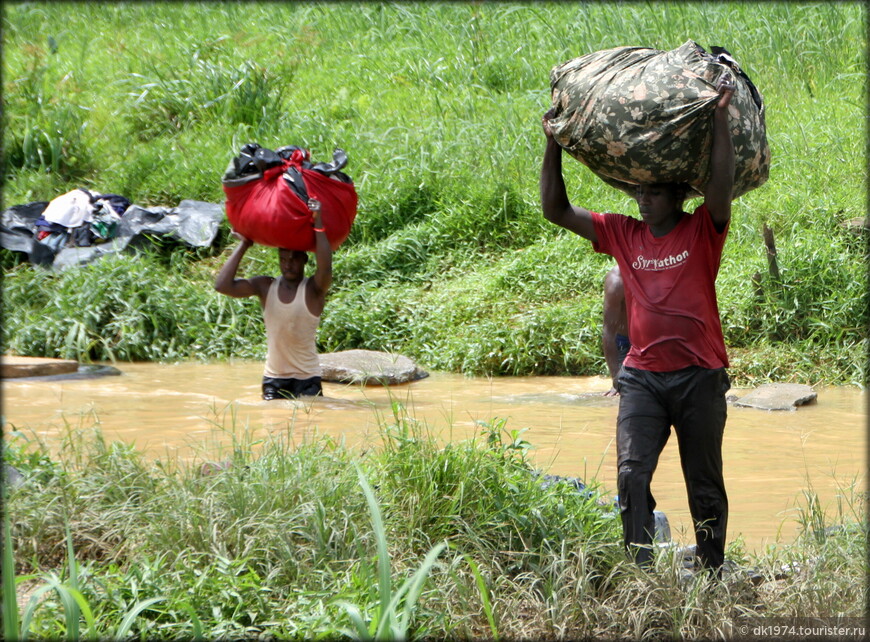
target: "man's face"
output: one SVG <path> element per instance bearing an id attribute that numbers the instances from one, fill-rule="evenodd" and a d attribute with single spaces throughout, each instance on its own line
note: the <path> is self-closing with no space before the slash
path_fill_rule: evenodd
<path id="1" fill-rule="evenodd" d="M 300 251 L 283 249 L 279 249 L 279 268 L 283 277 L 289 281 L 294 281 L 300 279 L 304 276 L 304 268 L 308 258 L 307 253 Z"/>
<path id="2" fill-rule="evenodd" d="M 676 186 L 665 184 L 645 184 L 637 187 L 635 196 L 643 221 L 649 225 L 658 225 L 680 212 L 682 208 L 683 200 Z"/>

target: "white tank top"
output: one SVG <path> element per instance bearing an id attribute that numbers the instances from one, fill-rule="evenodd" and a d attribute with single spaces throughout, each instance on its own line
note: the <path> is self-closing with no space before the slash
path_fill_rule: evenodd
<path id="1" fill-rule="evenodd" d="M 268 291 L 263 312 L 267 338 L 267 351 L 264 375 L 269 377 L 305 379 L 315 376 L 321 376 L 321 369 L 315 343 L 320 317 L 312 314 L 307 307 L 305 294 L 308 278 L 304 278 L 299 284 L 294 299 L 286 304 L 279 301 L 278 290 L 280 278 L 275 278 Z"/>

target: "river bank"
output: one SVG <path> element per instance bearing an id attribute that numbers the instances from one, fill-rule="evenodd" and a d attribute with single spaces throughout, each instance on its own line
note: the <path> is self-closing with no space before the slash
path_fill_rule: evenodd
<path id="1" fill-rule="evenodd" d="M 866 599 L 863 521 L 865 497 L 858 488 L 843 488 L 837 510 L 825 512 L 811 488 L 797 511 L 798 532 L 793 540 L 750 553 L 736 540 L 728 546 L 729 573 L 721 580 L 686 571 L 678 548 L 661 548 L 653 572 L 642 572 L 623 558 L 618 518 L 601 487 L 580 494 L 571 484 L 542 485 L 534 474 L 528 431 L 515 430 L 503 420 L 477 421 L 475 438 L 445 442 L 436 438 L 396 400 L 367 407 L 378 412 L 363 448 L 353 447 L 337 434 L 295 433 L 285 420 L 284 428 L 263 432 L 235 407 L 211 436 L 228 438 L 217 466 L 203 466 L 200 458 L 146 457 L 129 443 L 108 438 L 93 406 L 93 422 L 64 423 L 58 452 L 15 438 L 7 457 L 25 476 L 7 497 L 19 573 L 37 572 L 35 591 L 53 570 L 63 586 L 75 582 L 94 619 L 79 630 L 109 634 L 132 608 L 142 606 L 133 630 L 148 637 L 336 637 L 353 628 L 353 608 L 365 627 L 395 616 L 398 629 L 411 635 L 476 639 L 739 637 L 739 626 L 753 618 L 861 617 Z M 33 634 L 51 636 L 64 626 L 65 609 L 53 592 L 33 620 Z M 420 593 L 410 592 L 394 612 L 386 605 L 419 570 Z M 211 456 L 209 433 L 190 434 L 195 453 Z M 77 575 L 70 575 L 69 551 L 77 558 Z M 157 380 L 154 390 L 166 400 L 170 398 Z"/>
<path id="2" fill-rule="evenodd" d="M 260 398 L 261 363 L 250 361 L 211 363 L 189 362 L 173 364 L 115 363 L 122 376 L 45 383 L 9 380 L 4 382 L 5 426 L 34 432 L 56 453 L 69 426 L 85 429 L 98 427 L 107 440 L 117 440 L 154 458 L 159 457 L 195 464 L 223 459 L 233 443 L 232 427 L 245 427 L 255 441 L 283 433 L 296 443 L 321 435 L 358 450 L 380 444 L 380 425 L 398 409 L 442 443 L 459 442 L 479 435 L 480 425 L 503 419 L 507 430 L 520 431 L 528 443 L 529 462 L 544 473 L 597 481 L 611 496 L 615 491 L 615 454 L 613 446 L 617 400 L 602 396 L 609 383 L 602 377 L 468 377 L 436 372 L 421 380 L 392 388 L 324 383 L 325 398 L 310 402 L 263 402 Z M 797 519 L 805 488 L 818 495 L 825 510 L 836 506 L 843 489 L 866 479 L 864 462 L 866 391 L 848 387 L 819 387 L 817 402 L 790 412 L 731 407 L 723 446 L 731 507 L 729 530 L 748 550 L 760 551 L 770 544 L 792 541 L 799 530 Z M 669 517 L 675 538 L 691 544 L 687 503 L 674 439 L 665 449 L 652 488 L 660 507 Z"/>
<path id="3" fill-rule="evenodd" d="M 614 262 L 541 216 L 538 172 L 543 151 L 541 116 L 552 105 L 548 74 L 556 65 L 593 51 L 629 44 L 669 50 L 692 38 L 728 49 L 764 97 L 772 163 L 771 180 L 737 199 L 717 283 L 719 311 L 737 385 L 750 386 L 769 381 L 860 385 L 867 381 L 867 228 L 848 224 L 864 216 L 867 202 L 863 166 L 849 160 L 863 157 L 865 7 L 859 3 L 776 4 L 761 17 L 752 5 L 725 2 L 697 9 L 691 4 L 503 4 L 447 3 L 402 5 L 202 4 L 192 22 L 185 4 L 136 5 L 88 3 L 48 13 L 29 3 L 9 4 L 6 20 L 7 204 L 47 201 L 78 187 L 120 194 L 141 207 L 175 207 L 188 198 L 218 205 L 225 199 L 219 178 L 241 143 L 304 146 L 319 160 L 342 148 L 361 199 L 351 234 L 334 256 L 334 282 L 319 334 L 321 352 L 360 348 L 397 351 L 434 370 L 479 375 L 599 375 L 605 372 L 600 337 L 603 280 Z M 223 222 L 213 246 L 196 250 L 156 239 L 136 255 L 113 256 L 61 273 L 30 269 L 15 252 L 0 251 L 4 275 L 3 345 L 21 354 L 103 361 L 263 358 L 265 346 L 257 301 L 230 301 L 213 291 L 214 276 L 234 242 Z M 572 202 L 605 211 L 635 214 L 637 203 L 594 176 L 579 162 L 565 162 L 565 177 Z M 255 245 L 247 255 L 239 275 L 277 274 L 275 249 Z M 102 51 L 92 45 L 123 33 L 124 41 Z M 155 36 L 152 15 L 166 27 Z"/>

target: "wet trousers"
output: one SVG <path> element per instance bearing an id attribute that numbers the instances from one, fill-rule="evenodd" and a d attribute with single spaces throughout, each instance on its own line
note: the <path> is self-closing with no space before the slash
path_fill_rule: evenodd
<path id="1" fill-rule="evenodd" d="M 707 369 L 695 366 L 671 372 L 654 372 L 622 366 L 617 379 L 617 387 L 620 397 L 617 425 L 617 484 L 625 545 L 640 565 L 651 562 L 655 502 L 650 486 L 660 455 L 670 435 L 671 425 L 675 430 L 690 509 L 696 535 L 696 556 L 703 566 L 717 570 L 723 564 L 728 510 L 728 502 L 723 480 L 722 442 L 727 412 L 725 394 L 731 385 L 725 369 Z"/>
<path id="2" fill-rule="evenodd" d="M 302 396 L 318 396 L 322 395 L 322 390 L 321 377 L 317 376 L 304 379 L 300 379 L 288 378 L 284 379 L 264 376 L 262 383 L 262 397 L 264 400 L 287 399 L 293 399 Z"/>

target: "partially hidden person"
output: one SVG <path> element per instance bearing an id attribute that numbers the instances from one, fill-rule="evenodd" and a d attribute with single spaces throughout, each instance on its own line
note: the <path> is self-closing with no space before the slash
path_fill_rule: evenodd
<path id="1" fill-rule="evenodd" d="M 604 288 L 602 338 L 602 348 L 612 385 L 610 389 L 603 394 L 606 396 L 619 396 L 616 388 L 617 376 L 631 346 L 628 329 L 624 289 L 618 264 L 610 270 L 605 277 Z"/>
<path id="2" fill-rule="evenodd" d="M 262 396 L 263 400 L 286 399 L 322 395 L 321 369 L 316 344 L 316 334 L 324 307 L 327 293 L 332 281 L 332 250 L 321 220 L 321 206 L 317 200 L 309 199 L 307 203 L 311 213 L 315 239 L 315 271 L 311 277 L 305 277 L 305 267 L 308 260 L 308 252 L 278 248 L 280 277 L 262 275 L 245 279 L 235 278 L 241 261 L 253 242 L 233 231 L 240 242 L 216 276 L 215 288 L 219 293 L 236 298 L 257 296 L 260 300 L 266 332 L 267 350 L 262 382 Z"/>
<path id="3" fill-rule="evenodd" d="M 649 487 L 660 456 L 674 426 L 696 539 L 696 564 L 719 573 L 724 560 L 728 507 L 723 473 L 722 442 L 726 416 L 726 392 L 731 386 L 726 370 L 728 363 L 714 285 L 729 228 L 735 169 L 735 152 L 728 120 L 728 107 L 734 91 L 734 79 L 724 75 L 717 87 L 719 98 L 712 115 L 711 169 L 702 204 L 689 213 L 682 210 L 689 188 L 683 184 L 640 184 L 635 193 L 641 219 L 621 214 L 595 212 L 570 204 L 562 173 L 562 151 L 548 127 L 549 111 L 542 117 L 546 143 L 540 178 L 541 205 L 546 219 L 591 241 L 594 250 L 615 257 L 624 286 L 631 346 L 615 383 L 620 398 L 617 421 L 617 484 L 625 547 L 643 567 L 652 563 L 655 501 Z"/>

